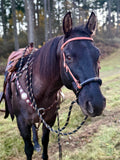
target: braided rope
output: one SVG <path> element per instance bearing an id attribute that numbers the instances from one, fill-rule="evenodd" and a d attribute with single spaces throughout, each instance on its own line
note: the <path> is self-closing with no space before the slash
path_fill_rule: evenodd
<path id="1" fill-rule="evenodd" d="M 66 122 L 64 126 L 60 129 L 59 127 L 58 130 L 54 130 L 51 126 L 47 124 L 45 120 L 43 118 L 41 113 L 39 112 L 44 109 L 42 108 L 38 108 L 34 97 L 32 83 L 32 66 L 33 62 L 32 62 L 30 67 L 30 62 L 32 54 L 33 54 L 34 50 L 32 50 L 32 51 L 29 55 L 26 65 L 26 82 L 29 98 L 27 96 L 27 98 L 30 102 L 31 105 L 30 105 L 37 113 L 40 119 L 43 123 L 47 129 L 48 129 L 52 132 L 56 133 L 60 135 L 70 135 L 77 132 L 82 126 L 85 122 L 87 120 L 88 116 L 85 116 L 85 117 L 79 126 L 74 130 L 70 132 L 66 133 L 62 133 L 63 130 L 65 129 L 69 122 L 72 108 L 74 103 L 78 102 L 76 101 L 72 101 L 70 106 L 69 109 L 69 110 Z M 17 77 L 16 80 L 18 81 L 19 74 L 20 76 L 21 74 L 21 69 L 24 57 L 26 51 L 29 46 L 28 45 L 23 53 L 23 55 L 21 59 L 18 71 L 16 77 Z M 20 84 L 18 83 L 19 85 L 18 89 L 20 88 Z"/>
<path id="2" fill-rule="evenodd" d="M 32 80 L 32 67 L 33 61 L 32 61 L 30 65 L 30 63 L 31 57 L 34 51 L 34 48 L 28 58 L 26 65 L 27 65 L 26 76 L 26 83 L 29 96 L 32 106 L 34 106 L 34 108 L 38 108 L 37 107 L 35 103 L 35 99 L 33 93 Z M 27 67 L 31 66 L 30 67 L 30 68 Z"/>
<path id="3" fill-rule="evenodd" d="M 58 141 L 59 153 L 59 160 L 62 160 L 62 146 L 60 142 L 60 134 L 58 132 Z M 58 130 L 60 130 L 59 115 L 59 113 L 57 113 L 57 118 L 58 126 Z"/>
<path id="4" fill-rule="evenodd" d="M 63 131 L 61 129 L 55 130 L 49 125 L 47 124 L 40 113 L 40 111 L 38 114 L 41 120 L 47 129 L 51 130 L 50 131 L 55 133 L 61 135 L 65 136 L 70 135 L 77 132 L 84 124 L 86 121 L 88 117 L 89 116 L 85 116 L 85 117 L 78 127 L 74 130 L 70 132 L 66 133 L 62 133 L 61 131 Z M 63 128 L 65 129 L 64 126 Z"/>
<path id="5" fill-rule="evenodd" d="M 69 122 L 72 109 L 74 103 L 76 103 L 76 101 L 72 101 L 70 106 L 69 109 L 68 115 L 66 121 L 65 125 L 60 129 L 59 130 L 60 132 L 64 130 L 67 126 Z"/>
<path id="6" fill-rule="evenodd" d="M 21 58 L 20 63 L 17 74 L 18 77 L 19 75 L 20 70 L 21 72 L 23 62 L 24 56 L 29 46 L 28 44 L 25 49 Z"/>
<path id="7" fill-rule="evenodd" d="M 17 90 L 17 82 L 18 81 L 20 76 L 21 76 L 21 71 L 23 62 L 24 56 L 29 46 L 28 44 L 23 52 L 23 54 L 20 60 L 20 64 L 18 70 L 16 74 L 16 79 L 15 84 Z M 18 91 L 17 91 L 17 95 L 18 95 Z"/>

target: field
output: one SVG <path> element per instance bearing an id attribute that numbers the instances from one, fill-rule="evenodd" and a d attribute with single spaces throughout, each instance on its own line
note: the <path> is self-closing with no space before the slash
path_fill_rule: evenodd
<path id="1" fill-rule="evenodd" d="M 63 160 L 120 160 L 120 48 L 116 52 L 107 57 L 101 61 L 101 67 L 100 76 L 103 80 L 103 84 L 101 88 L 103 93 L 107 100 L 107 105 L 102 115 L 98 117 L 93 118 L 89 118 L 85 124 L 77 133 L 70 136 L 64 137 L 66 136 L 61 136 L 61 140 L 63 155 Z M 16 119 L 12 122 L 10 118 L 4 120 L 4 113 L 0 112 L 0 160 L 25 160 L 24 147 L 23 141 L 20 135 L 16 123 Z M 60 125 L 63 126 L 65 122 L 67 115 L 69 106 L 72 100 L 75 98 L 72 92 L 63 87 L 63 91 L 65 95 L 65 99 L 64 103 L 60 106 Z M 77 127 L 84 117 L 78 105 L 74 105 L 69 126 L 67 127 L 66 132 L 73 130 Z M 58 160 L 58 151 L 57 136 L 52 132 L 50 136 L 49 151 L 49 160 Z M 33 160 L 41 160 L 41 153 L 34 152 Z M 0 91 L 2 90 L 3 76 L 0 76 Z M 0 109 L 4 108 L 4 102 L 1 103 Z M 40 126 L 39 133 L 40 138 L 42 134 Z M 41 145 L 41 137 L 39 140 Z M 55 126 L 56 129 L 56 123 Z"/>

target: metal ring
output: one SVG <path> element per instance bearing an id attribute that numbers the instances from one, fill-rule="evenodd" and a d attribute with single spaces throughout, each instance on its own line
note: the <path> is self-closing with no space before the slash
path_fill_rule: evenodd
<path id="1" fill-rule="evenodd" d="M 41 114 L 40 111 L 43 111 L 42 115 L 46 114 L 45 113 L 44 110 L 45 112 L 45 108 L 38 108 L 37 111 L 38 115 Z"/>

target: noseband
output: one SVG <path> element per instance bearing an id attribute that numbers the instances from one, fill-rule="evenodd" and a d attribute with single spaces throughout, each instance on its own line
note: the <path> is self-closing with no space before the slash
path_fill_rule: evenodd
<path id="1" fill-rule="evenodd" d="M 93 77 L 86 80 L 81 83 L 79 83 L 79 80 L 77 80 L 71 71 L 69 67 L 65 61 L 65 55 L 63 51 L 63 50 L 66 45 L 67 44 L 72 41 L 79 40 L 88 40 L 92 41 L 94 40 L 90 37 L 74 37 L 76 38 L 72 38 L 68 40 L 64 43 L 62 44 L 61 48 L 63 56 L 64 63 L 64 67 L 66 70 L 66 72 L 70 72 L 69 73 L 73 79 L 77 87 L 77 92 L 79 92 L 82 88 L 82 87 L 91 82 L 97 82 L 101 85 L 102 84 L 102 80 L 98 77 Z"/>

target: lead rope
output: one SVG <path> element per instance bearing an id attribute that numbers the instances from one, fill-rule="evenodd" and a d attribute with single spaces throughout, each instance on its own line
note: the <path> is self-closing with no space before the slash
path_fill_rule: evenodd
<path id="1" fill-rule="evenodd" d="M 43 108 L 37 108 L 37 103 L 36 105 L 35 99 L 33 94 L 32 81 L 32 66 L 31 64 L 30 72 L 30 74 L 28 70 L 29 70 L 28 68 L 30 64 L 30 60 L 34 50 L 32 50 L 31 54 L 30 54 L 26 64 L 27 66 L 26 77 L 26 81 L 29 97 L 30 99 L 29 100 L 31 103 L 31 105 L 33 108 L 37 113 L 41 121 L 42 121 L 46 128 L 50 130 L 50 131 L 58 134 L 59 133 L 61 135 L 70 135 L 77 132 L 82 126 L 85 122 L 87 120 L 88 116 L 85 116 L 85 117 L 80 125 L 74 130 L 70 132 L 66 133 L 62 133 L 62 132 L 66 127 L 68 125 L 71 113 L 72 108 L 74 103 L 77 103 L 77 100 L 73 101 L 72 102 L 69 108 L 68 116 L 65 124 L 61 129 L 57 130 L 55 130 L 47 124 L 43 118 L 41 113 L 39 112 L 44 111 Z M 19 73 L 19 71 L 18 73 L 17 79 L 18 81 Z M 22 65 L 23 59 L 22 57 L 21 63 Z M 20 68 L 19 70 L 20 72 L 21 66 L 20 64 Z M 24 56 L 25 52 L 24 54 L 23 52 L 23 58 Z"/>
<path id="2" fill-rule="evenodd" d="M 85 116 L 84 120 L 82 122 L 77 128 L 78 129 L 73 130 L 72 132 L 66 133 L 61 133 L 61 131 L 63 131 L 65 129 L 69 122 L 72 108 L 74 103 L 78 102 L 77 101 L 76 99 L 76 101 L 72 101 L 70 106 L 69 109 L 68 115 L 65 125 L 60 129 L 59 117 L 59 113 L 57 109 L 57 118 L 58 130 L 57 134 L 58 132 L 58 140 L 59 154 L 59 160 L 62 160 L 62 146 L 60 142 L 60 135 L 70 135 L 78 131 L 82 126 L 85 122 L 87 120 L 88 116 Z M 61 106 L 58 106 L 58 110 L 60 107 Z M 52 131 L 55 132 L 55 130 Z"/>
<path id="3" fill-rule="evenodd" d="M 74 103 L 78 102 L 77 101 L 76 99 L 76 101 L 72 101 L 71 105 L 70 105 L 67 119 L 65 125 L 60 129 L 59 119 L 59 115 L 57 115 L 58 123 L 58 128 L 59 129 L 55 130 L 47 124 L 43 118 L 41 113 L 39 112 L 41 111 L 45 108 L 37 108 L 37 105 L 34 98 L 32 84 L 32 64 L 30 68 L 30 72 L 27 70 L 29 70 L 28 68 L 30 64 L 30 60 L 33 52 L 33 50 L 29 56 L 28 60 L 26 64 L 27 65 L 26 69 L 27 67 L 26 74 L 26 81 L 29 97 L 34 110 L 36 111 L 41 121 L 42 121 L 46 128 L 50 130 L 50 131 L 58 134 L 58 138 L 59 152 L 59 159 L 62 160 L 62 147 L 60 143 L 60 135 L 70 135 L 77 132 L 82 126 L 85 122 L 87 120 L 88 116 L 85 116 L 85 117 L 81 124 L 74 130 L 70 132 L 66 133 L 62 133 L 62 132 L 66 127 L 68 125 L 71 113 L 72 108 Z M 18 78 L 20 74 L 21 67 L 23 62 L 23 58 L 25 53 L 23 53 L 23 57 L 21 58 L 21 62 L 19 67 L 17 76 L 16 80 L 18 81 Z M 19 86 L 20 88 L 20 83 Z M 25 51 L 26 53 L 26 50 Z"/>
<path id="4" fill-rule="evenodd" d="M 62 160 L 62 146 L 60 142 L 61 138 L 60 140 L 60 133 L 58 131 L 58 141 L 59 153 L 59 160 Z M 57 118 L 58 126 L 58 130 L 60 130 L 59 115 L 59 112 L 57 110 Z"/>

